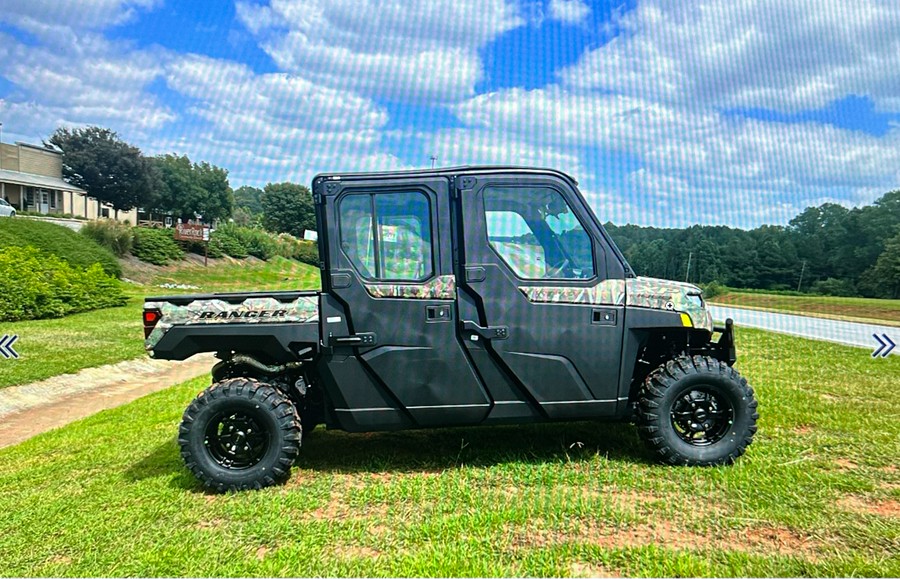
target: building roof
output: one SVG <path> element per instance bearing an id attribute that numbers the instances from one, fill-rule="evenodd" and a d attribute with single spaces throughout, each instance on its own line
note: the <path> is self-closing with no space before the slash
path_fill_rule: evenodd
<path id="1" fill-rule="evenodd" d="M 5 169 L 0 169 L 0 182 L 36 187 L 68 191 L 72 191 L 81 194 L 87 193 L 82 189 L 58 178 L 14 171 Z"/>

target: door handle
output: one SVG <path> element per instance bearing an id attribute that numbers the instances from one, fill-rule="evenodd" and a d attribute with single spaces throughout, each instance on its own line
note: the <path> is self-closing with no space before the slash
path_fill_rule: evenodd
<path id="1" fill-rule="evenodd" d="M 495 339 L 502 340 L 509 338 L 509 330 L 508 326 L 493 326 L 483 327 L 472 321 L 463 321 L 463 330 L 471 332 L 487 340 Z"/>
<path id="2" fill-rule="evenodd" d="M 591 323 L 597 325 L 617 326 L 617 312 L 613 309 L 607 309 L 592 309 L 591 318 Z"/>

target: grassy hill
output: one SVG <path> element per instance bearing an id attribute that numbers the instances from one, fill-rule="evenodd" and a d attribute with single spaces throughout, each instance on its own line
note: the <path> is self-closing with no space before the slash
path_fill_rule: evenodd
<path id="1" fill-rule="evenodd" d="M 107 274 L 116 277 L 121 277 L 121 269 L 115 256 L 108 250 L 82 235 L 66 227 L 50 223 L 24 218 L 0 219 L 0 251 L 9 246 L 34 247 L 40 251 L 55 255 L 73 266 L 84 269 L 98 262 Z"/>

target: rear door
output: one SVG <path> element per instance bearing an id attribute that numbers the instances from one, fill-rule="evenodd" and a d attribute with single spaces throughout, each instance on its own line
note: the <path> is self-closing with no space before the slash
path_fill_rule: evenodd
<path id="1" fill-rule="evenodd" d="M 410 179 L 331 181 L 316 189 L 326 217 L 328 258 L 326 310 L 323 321 L 325 342 L 335 353 L 327 365 L 333 373 L 335 409 L 344 427 L 353 430 L 481 422 L 490 410 L 490 401 L 460 343 L 457 334 L 456 278 L 452 266 L 449 179 L 440 177 Z"/>
<path id="2" fill-rule="evenodd" d="M 495 377 L 487 382 L 496 396 L 498 418 L 521 416 L 534 407 L 551 419 L 586 417 L 613 414 L 616 409 L 624 310 L 624 281 L 621 267 L 608 267 L 615 258 L 581 200 L 569 183 L 551 175 L 475 175 L 459 180 L 459 205 L 462 217 L 461 296 L 464 336 L 481 375 Z"/>

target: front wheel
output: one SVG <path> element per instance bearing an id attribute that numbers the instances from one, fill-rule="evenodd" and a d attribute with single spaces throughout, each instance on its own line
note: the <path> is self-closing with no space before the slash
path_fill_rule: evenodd
<path id="1" fill-rule="evenodd" d="M 206 487 L 218 491 L 258 489 L 283 482 L 289 478 L 291 466 L 299 453 L 301 438 L 301 423 L 294 406 L 288 398 L 274 387 L 249 378 L 233 378 L 217 382 L 198 395 L 185 411 L 179 431 L 178 441 L 185 464 Z"/>
<path id="2" fill-rule="evenodd" d="M 752 441 L 757 428 L 757 402 L 752 389 L 741 375 L 725 363 L 709 357 L 695 356 L 682 356 L 659 367 L 646 378 L 639 396 L 638 417 L 639 432 L 647 444 L 656 451 L 662 461 L 675 465 L 704 466 L 730 464 L 743 454 Z"/>

